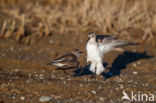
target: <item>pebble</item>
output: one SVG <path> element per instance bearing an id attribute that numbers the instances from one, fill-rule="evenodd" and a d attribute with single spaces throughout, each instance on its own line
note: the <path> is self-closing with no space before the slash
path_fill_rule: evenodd
<path id="1" fill-rule="evenodd" d="M 66 84 L 66 81 L 63 81 L 64 84 Z"/>
<path id="2" fill-rule="evenodd" d="M 58 79 L 62 80 L 65 78 L 61 77 Z"/>
<path id="3" fill-rule="evenodd" d="M 52 97 L 48 96 L 43 96 L 39 98 L 39 102 L 47 102 L 52 100 Z"/>
<path id="4" fill-rule="evenodd" d="M 139 61 L 136 63 L 139 65 L 142 63 Z"/>
<path id="5" fill-rule="evenodd" d="M 4 53 L 1 54 L 2 58 L 3 57 L 7 55 Z"/>
<path id="6" fill-rule="evenodd" d="M 19 69 L 16 69 L 13 71 L 18 72 L 19 72 Z"/>
<path id="7" fill-rule="evenodd" d="M 38 77 L 38 74 L 35 74 L 35 77 Z"/>
<path id="8" fill-rule="evenodd" d="M 28 77 L 31 77 L 33 75 L 30 73 L 29 72 Z"/>
<path id="9" fill-rule="evenodd" d="M 156 91 L 154 91 L 154 95 L 156 98 Z"/>
<path id="10" fill-rule="evenodd" d="M 66 79 L 70 81 L 72 79 L 70 78 Z"/>
<path id="11" fill-rule="evenodd" d="M 83 43 L 83 41 L 84 40 L 80 39 L 80 43 Z"/>
<path id="12" fill-rule="evenodd" d="M 14 47 L 10 47 L 10 50 L 14 50 Z"/>
<path id="13" fill-rule="evenodd" d="M 9 85 L 6 84 L 1 84 L 1 87 L 5 87 Z"/>
<path id="14" fill-rule="evenodd" d="M 49 44 L 53 44 L 54 42 L 55 41 L 51 40 L 50 39 Z"/>
<path id="15" fill-rule="evenodd" d="M 123 89 L 125 87 L 123 85 L 119 84 L 120 88 Z"/>
<path id="16" fill-rule="evenodd" d="M 19 48 L 18 51 L 22 51 L 22 48 Z"/>
<path id="17" fill-rule="evenodd" d="M 20 97 L 21 100 L 25 100 L 25 97 L 23 96 Z"/>
<path id="18" fill-rule="evenodd" d="M 102 89 L 102 87 L 98 87 L 98 89 Z"/>
<path id="19" fill-rule="evenodd" d="M 102 101 L 106 100 L 102 97 L 99 97 L 100 102 L 101 101 Z"/>
<path id="20" fill-rule="evenodd" d="M 133 74 L 136 75 L 139 73 L 136 71 L 134 71 Z"/>
<path id="21" fill-rule="evenodd" d="M 46 48 L 46 51 L 50 51 L 50 48 Z"/>
<path id="22" fill-rule="evenodd" d="M 54 74 L 52 75 L 51 76 L 52 79 L 56 79 L 56 75 Z"/>
<path id="23" fill-rule="evenodd" d="M 30 80 L 26 80 L 27 83 L 30 83 Z"/>
<path id="24" fill-rule="evenodd" d="M 44 79 L 44 78 L 43 74 L 40 74 L 39 77 L 40 79 Z"/>
<path id="25" fill-rule="evenodd" d="M 92 90 L 94 91 L 90 91 L 94 94 L 96 94 L 96 91 Z"/>
<path id="26" fill-rule="evenodd" d="M 132 64 L 134 68 L 135 67 L 138 66 L 134 63 Z"/>

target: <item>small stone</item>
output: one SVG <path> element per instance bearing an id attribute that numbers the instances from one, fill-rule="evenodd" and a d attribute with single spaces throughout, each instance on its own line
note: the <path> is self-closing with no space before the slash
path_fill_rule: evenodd
<path id="1" fill-rule="evenodd" d="M 134 49 L 133 48 L 133 52 L 136 52 L 138 50 Z"/>
<path id="2" fill-rule="evenodd" d="M 14 47 L 10 47 L 10 50 L 14 50 Z"/>
<path id="3" fill-rule="evenodd" d="M 33 75 L 30 73 L 29 72 L 28 77 L 31 77 Z"/>
<path id="4" fill-rule="evenodd" d="M 146 83 L 145 86 L 148 87 L 148 83 Z"/>
<path id="5" fill-rule="evenodd" d="M 18 58 L 21 59 L 23 57 L 19 55 L 18 54 Z"/>
<path id="6" fill-rule="evenodd" d="M 96 94 L 96 91 L 92 90 L 94 91 L 90 91 L 94 94 Z"/>
<path id="7" fill-rule="evenodd" d="M 4 53 L 1 54 L 2 58 L 3 57 L 7 55 Z"/>
<path id="8" fill-rule="evenodd" d="M 52 100 L 52 97 L 48 96 L 43 96 L 39 98 L 39 102 L 48 102 Z"/>
<path id="9" fill-rule="evenodd" d="M 51 77 L 52 79 L 56 79 L 56 75 L 54 73 Z"/>
<path id="10" fill-rule="evenodd" d="M 35 77 L 38 77 L 38 74 L 35 74 Z"/>
<path id="11" fill-rule="evenodd" d="M 40 79 L 44 79 L 44 78 L 43 74 L 40 74 L 39 77 Z"/>
<path id="12" fill-rule="evenodd" d="M 136 63 L 139 65 L 142 63 L 139 61 Z"/>
<path id="13" fill-rule="evenodd" d="M 49 44 L 53 44 L 54 42 L 55 41 L 51 40 L 50 39 Z"/>
<path id="14" fill-rule="evenodd" d="M 101 101 L 102 101 L 106 100 L 102 97 L 99 97 L 100 102 Z"/>
<path id="15" fill-rule="evenodd" d="M 133 72 L 134 76 L 135 75 L 139 73 L 136 71 Z"/>
<path id="16" fill-rule="evenodd" d="M 25 100 L 25 97 L 23 96 L 20 97 L 21 100 Z"/>
<path id="17" fill-rule="evenodd" d="M 156 98 L 156 91 L 154 91 L 154 95 Z"/>
<path id="18" fill-rule="evenodd" d="M 18 51 L 21 51 L 22 49 L 23 48 L 19 48 Z"/>
<path id="19" fill-rule="evenodd" d="M 86 78 L 84 78 L 84 81 L 87 82 L 89 80 Z"/>
<path id="20" fill-rule="evenodd" d="M 81 87 L 84 85 L 80 84 L 80 88 Z"/>
<path id="21" fill-rule="evenodd" d="M 102 87 L 98 87 L 98 89 L 102 89 Z"/>
<path id="22" fill-rule="evenodd" d="M 27 83 L 30 83 L 30 80 L 26 80 Z"/>
<path id="23" fill-rule="evenodd" d="M 19 69 L 16 69 L 13 71 L 18 72 L 19 72 Z"/>
<path id="24" fill-rule="evenodd" d="M 66 84 L 66 81 L 63 81 L 64 84 Z"/>
<path id="25" fill-rule="evenodd" d="M 70 81 L 72 79 L 70 78 L 66 79 Z"/>
<path id="26" fill-rule="evenodd" d="M 65 78 L 61 77 L 58 79 L 62 80 Z"/>
<path id="27" fill-rule="evenodd" d="M 138 66 L 134 63 L 132 64 L 134 68 L 135 67 Z"/>
<path id="28" fill-rule="evenodd" d="M 120 88 L 123 89 L 125 87 L 123 85 L 119 84 Z"/>
<path id="29" fill-rule="evenodd" d="M 83 41 L 84 40 L 80 39 L 80 43 L 83 43 Z"/>
<path id="30" fill-rule="evenodd" d="M 40 72 L 45 72 L 45 70 L 43 70 Z"/>

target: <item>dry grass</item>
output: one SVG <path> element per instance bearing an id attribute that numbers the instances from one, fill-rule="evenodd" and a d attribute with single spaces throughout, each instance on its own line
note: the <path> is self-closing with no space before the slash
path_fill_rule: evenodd
<path id="1" fill-rule="evenodd" d="M 89 31 L 101 33 L 112 33 L 118 35 L 127 35 L 128 38 L 131 38 L 131 33 L 137 35 L 141 35 L 143 41 L 148 38 L 153 40 L 153 36 L 156 31 L 156 10 L 155 8 L 156 4 L 156 0 L 67 0 L 39 0 L 37 3 L 37 0 L 33 0 L 33 2 L 27 2 L 27 4 L 23 5 L 24 3 L 19 0 L 0 0 L 0 4 L 4 4 L 1 7 L 1 12 L 11 17 L 8 21 L 8 18 L 3 19 L 3 25 L 1 26 L 1 30 L 0 37 L 9 38 L 13 38 L 18 41 L 21 41 L 27 44 L 32 44 L 34 37 L 42 37 L 47 36 L 53 34 L 68 34 L 73 33 L 77 35 L 81 33 L 83 34 L 89 32 Z M 9 3 L 13 6 L 10 8 L 6 7 Z M 17 6 L 14 4 L 20 4 Z M 139 30 L 141 32 L 135 32 Z"/>

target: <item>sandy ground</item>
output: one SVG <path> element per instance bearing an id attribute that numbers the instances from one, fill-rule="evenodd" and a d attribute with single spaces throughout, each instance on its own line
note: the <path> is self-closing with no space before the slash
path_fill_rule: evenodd
<path id="1" fill-rule="evenodd" d="M 47 66 L 46 63 L 71 50 L 74 48 L 77 48 L 85 52 L 85 48 L 87 37 L 87 35 L 71 35 L 53 35 L 43 39 L 39 42 L 35 44 L 29 46 L 20 44 L 12 40 L 0 39 L 0 103 L 37 103 L 42 96 L 48 96 L 51 100 L 48 102 L 57 103 L 106 103 L 131 103 L 121 99 L 123 95 L 122 92 L 125 91 L 129 96 L 132 91 L 137 94 L 153 94 L 156 96 L 156 60 L 155 56 L 156 54 L 156 46 L 151 44 L 150 40 L 147 43 L 136 46 L 132 46 L 126 47 L 124 52 L 117 51 L 113 51 L 105 55 L 104 64 L 107 69 L 101 76 L 97 77 L 97 80 L 90 78 L 92 73 L 88 71 L 86 64 L 86 55 L 81 56 L 80 61 L 83 66 L 85 70 L 81 76 L 77 76 L 81 68 L 76 68 L 69 70 L 67 76 L 65 76 L 63 71 L 57 69 L 53 66 Z M 123 39 L 126 37 L 120 37 Z M 156 98 L 155 96 L 155 102 Z"/>

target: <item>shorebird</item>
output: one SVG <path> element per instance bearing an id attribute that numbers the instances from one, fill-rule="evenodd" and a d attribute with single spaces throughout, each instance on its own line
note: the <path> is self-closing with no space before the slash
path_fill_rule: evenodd
<path id="1" fill-rule="evenodd" d="M 94 74 L 99 75 L 105 70 L 102 64 L 103 64 L 103 58 L 104 54 L 105 54 L 116 48 L 119 48 L 125 46 L 132 45 L 136 45 L 139 43 L 134 42 L 121 40 L 117 40 L 117 36 L 113 35 L 97 35 L 94 33 L 90 33 L 88 36 L 88 41 L 86 46 L 87 54 L 87 62 L 91 62 L 90 69 Z"/>
<path id="2" fill-rule="evenodd" d="M 56 59 L 49 63 L 46 64 L 49 65 L 54 65 L 58 67 L 58 69 L 64 70 L 65 75 L 66 74 L 65 70 L 74 68 L 79 67 L 80 67 L 80 64 L 78 60 L 79 56 L 84 52 L 81 52 L 79 49 L 75 49 L 75 50 L 70 51 L 70 53 L 68 53 Z"/>
<path id="3" fill-rule="evenodd" d="M 97 75 L 98 75 L 105 70 L 104 69 L 102 62 L 103 64 L 103 61 L 101 57 L 101 52 L 97 42 L 96 34 L 92 33 L 89 33 L 88 35 L 88 39 L 86 47 L 87 55 L 87 62 L 91 62 L 90 68 L 90 72 L 91 71 Z"/>

